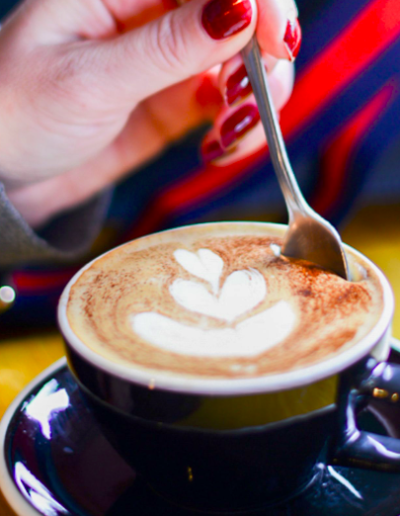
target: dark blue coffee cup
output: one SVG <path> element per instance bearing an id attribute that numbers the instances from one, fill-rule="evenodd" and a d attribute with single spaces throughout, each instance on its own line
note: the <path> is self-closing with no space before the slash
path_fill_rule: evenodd
<path id="1" fill-rule="evenodd" d="M 384 308 L 379 320 L 367 336 L 351 347 L 320 362 L 301 369 L 249 379 L 189 380 L 166 375 L 139 371 L 132 366 L 117 364 L 108 360 L 91 350 L 73 332 L 68 322 L 66 310 L 70 289 L 82 272 L 78 273 L 65 289 L 59 305 L 59 325 L 65 340 L 69 366 L 109 441 L 159 495 L 179 505 L 206 511 L 227 511 L 246 510 L 272 504 L 295 495 L 312 482 L 326 465 L 336 464 L 391 471 L 400 471 L 400 440 L 358 430 L 357 413 L 372 397 L 390 404 L 400 403 L 400 367 L 386 362 L 389 352 L 390 326 L 394 308 L 393 293 L 384 275 L 363 256 L 347 247 L 347 249 L 374 270 L 381 284 Z"/>

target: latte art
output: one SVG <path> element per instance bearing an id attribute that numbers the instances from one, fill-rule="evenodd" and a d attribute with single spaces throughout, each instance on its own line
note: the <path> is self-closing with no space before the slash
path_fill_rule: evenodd
<path id="1" fill-rule="evenodd" d="M 210 270 L 209 281 L 212 292 L 207 289 L 207 285 L 190 280 L 176 279 L 170 287 L 170 293 L 177 303 L 187 309 L 225 320 L 230 322 L 256 306 L 266 297 L 266 285 L 265 280 L 260 272 L 254 269 L 245 270 L 232 272 L 226 279 L 221 289 L 219 287 L 220 276 L 223 270 L 223 260 L 213 252 L 206 249 L 202 249 L 198 252 L 204 255 L 208 250 L 208 255 L 214 263 L 218 264 L 218 270 Z M 203 270 L 193 270 L 192 265 L 194 254 L 179 249 L 173 254 L 181 256 L 180 263 L 187 271 L 206 279 L 207 275 L 201 274 Z"/>
<path id="2" fill-rule="evenodd" d="M 265 298 L 266 292 L 266 287 L 264 278 L 257 270 L 250 270 L 248 271 L 236 271 L 229 275 L 224 284 L 220 292 L 213 294 L 207 290 L 205 285 L 188 280 L 176 279 L 170 288 L 170 292 L 175 301 L 183 307 L 190 310 L 230 322 L 247 312 L 256 306 Z"/>
<path id="3" fill-rule="evenodd" d="M 286 258 L 280 254 L 281 232 L 268 226 L 248 223 L 236 224 L 194 226 L 152 235 L 125 245 L 105 255 L 92 263 L 71 287 L 67 309 L 68 321 L 75 334 L 92 350 L 110 360 L 155 374 L 159 371 L 172 376 L 211 378 L 242 378 L 255 377 L 304 367 L 326 359 L 358 342 L 374 327 L 383 310 L 383 301 L 379 281 L 368 267 L 350 255 L 349 259 L 353 269 L 359 271 L 358 281 L 349 282 L 310 263 Z"/>
<path id="4" fill-rule="evenodd" d="M 185 269 L 192 274 L 207 281 L 212 285 L 212 289 L 214 293 L 218 292 L 220 279 L 223 268 L 223 260 L 218 255 L 207 249 L 199 249 L 196 254 L 183 249 L 178 249 L 173 254 L 177 262 Z"/>
<path id="5" fill-rule="evenodd" d="M 185 355 L 202 356 L 255 356 L 277 344 L 289 335 L 294 325 L 295 315 L 289 304 L 283 300 L 275 305 L 254 316 L 248 318 L 231 328 L 209 329 L 193 327 L 154 312 L 148 312 L 132 316 L 132 328 L 140 337 L 161 348 Z M 192 280 L 176 279 L 169 288 L 172 298 L 183 308 L 232 323 L 236 319 L 248 313 L 265 299 L 267 292 L 265 280 L 259 271 L 252 269 L 232 272 L 226 279 L 220 290 L 219 284 L 224 265 L 222 260 L 218 255 L 207 249 L 200 249 L 196 254 L 180 249 L 174 252 L 174 256 L 183 268 L 197 277 L 207 280 L 211 288 L 211 293 L 206 285 Z"/>

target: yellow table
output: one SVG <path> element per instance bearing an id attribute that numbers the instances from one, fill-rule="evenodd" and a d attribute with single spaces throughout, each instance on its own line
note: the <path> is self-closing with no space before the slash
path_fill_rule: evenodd
<path id="1" fill-rule="evenodd" d="M 351 220 L 342 231 L 343 240 L 366 255 L 384 271 L 393 287 L 398 307 L 400 302 L 400 206 L 388 206 L 370 208 L 359 212 Z M 26 338 L 10 339 L 0 342 L 0 418 L 20 390 L 44 369 L 63 355 L 62 338 L 57 334 Z M 400 309 L 397 309 L 394 317 L 393 334 L 396 338 L 400 338 Z M 8 508 L 0 492 L 0 516 L 13 516 L 13 512 Z"/>

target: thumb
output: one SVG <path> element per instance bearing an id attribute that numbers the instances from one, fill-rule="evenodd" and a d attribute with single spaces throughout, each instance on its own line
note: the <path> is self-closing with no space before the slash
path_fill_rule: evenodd
<path id="1" fill-rule="evenodd" d="M 255 30 L 256 20 L 256 0 L 194 0 L 139 28 L 110 40 L 102 40 L 86 50 L 92 54 L 85 59 L 87 71 L 95 69 L 97 85 L 101 84 L 111 96 L 118 95 L 118 101 L 138 102 L 159 91 L 193 76 L 229 59 L 243 48 Z"/>

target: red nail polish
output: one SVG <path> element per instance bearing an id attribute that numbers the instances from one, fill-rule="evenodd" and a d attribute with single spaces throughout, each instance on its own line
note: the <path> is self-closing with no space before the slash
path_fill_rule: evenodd
<path id="1" fill-rule="evenodd" d="M 204 161 L 206 162 L 210 162 L 220 157 L 224 154 L 224 150 L 220 144 L 217 140 L 212 140 L 214 141 L 204 142 L 201 148 L 201 153 Z"/>
<path id="2" fill-rule="evenodd" d="M 251 94 L 252 90 L 252 87 L 249 80 L 246 69 L 243 64 L 239 69 L 230 76 L 227 81 L 225 94 L 228 105 L 234 104 L 235 102 L 244 98 Z"/>
<path id="3" fill-rule="evenodd" d="M 260 119 L 259 113 L 257 107 L 249 104 L 241 107 L 234 113 L 222 124 L 221 131 L 221 140 L 224 147 L 228 147 L 239 138 L 245 134 L 257 124 Z"/>
<path id="4" fill-rule="evenodd" d="M 302 36 L 301 29 L 298 19 L 297 18 L 294 22 L 289 20 L 287 24 L 286 31 L 284 37 L 284 42 L 288 52 L 290 61 L 294 61 L 298 54 L 300 49 Z"/>
<path id="5" fill-rule="evenodd" d="M 233 35 L 245 29 L 251 23 L 252 13 L 252 6 L 250 0 L 212 0 L 204 6 L 202 16 L 202 22 L 203 26 L 211 38 L 219 40 Z"/>

